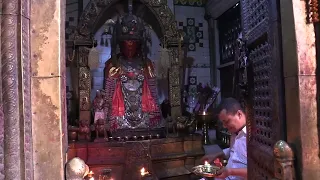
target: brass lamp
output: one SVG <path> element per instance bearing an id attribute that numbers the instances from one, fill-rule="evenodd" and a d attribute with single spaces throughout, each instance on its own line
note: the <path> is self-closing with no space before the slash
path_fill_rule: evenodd
<path id="1" fill-rule="evenodd" d="M 212 118 L 211 114 L 205 113 L 207 112 L 203 112 L 198 114 L 198 118 L 201 122 L 202 120 L 203 125 L 202 132 L 203 130 L 202 137 L 203 143 L 204 145 L 208 145 L 211 144 L 209 139 L 208 128 L 208 124 L 212 119 Z"/>

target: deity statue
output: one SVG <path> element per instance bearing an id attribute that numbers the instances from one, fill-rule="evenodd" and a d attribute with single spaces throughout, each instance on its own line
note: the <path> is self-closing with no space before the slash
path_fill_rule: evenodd
<path id="1" fill-rule="evenodd" d="M 153 64 L 151 60 L 147 58 L 147 35 L 144 24 L 141 19 L 132 14 L 132 1 L 129 1 L 129 13 L 118 19 L 114 26 L 112 36 L 112 43 L 111 58 L 106 62 L 105 69 L 105 89 L 106 93 L 105 100 L 105 109 L 106 118 L 109 124 L 110 130 L 113 131 L 129 129 L 129 130 L 151 128 L 159 126 L 161 118 L 157 95 L 157 88 L 156 77 Z M 120 47 L 120 53 L 116 53 L 117 47 Z"/>

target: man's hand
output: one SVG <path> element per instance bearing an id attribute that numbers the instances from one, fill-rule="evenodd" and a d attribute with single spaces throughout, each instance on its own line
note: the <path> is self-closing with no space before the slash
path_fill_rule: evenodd
<path id="1" fill-rule="evenodd" d="M 218 152 L 218 153 L 206 155 L 205 156 L 201 158 L 201 161 L 205 162 L 203 161 L 208 161 L 208 163 L 211 163 L 216 159 L 224 156 L 224 153 L 222 152 Z"/>
<path id="2" fill-rule="evenodd" d="M 218 176 L 216 176 L 216 178 L 220 178 L 223 179 L 231 175 L 231 173 L 229 169 L 225 167 L 221 169 L 217 172 Z"/>
<path id="3" fill-rule="evenodd" d="M 220 169 L 217 173 L 217 178 L 221 178 L 223 179 L 229 176 L 237 176 L 247 178 L 247 168 L 230 168 L 230 169 L 225 167 L 225 168 Z"/>

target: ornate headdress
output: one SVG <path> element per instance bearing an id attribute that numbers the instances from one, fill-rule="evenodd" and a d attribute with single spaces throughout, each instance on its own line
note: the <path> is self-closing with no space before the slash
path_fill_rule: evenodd
<path id="1" fill-rule="evenodd" d="M 128 7 L 128 14 L 127 14 L 120 19 L 118 19 L 116 24 L 114 33 L 116 33 L 116 36 L 114 36 L 118 41 L 131 40 L 138 40 L 140 41 L 144 39 L 144 37 L 145 29 L 144 24 L 141 19 L 136 16 L 132 14 L 133 9 L 132 4 L 132 0 L 129 0 Z"/>

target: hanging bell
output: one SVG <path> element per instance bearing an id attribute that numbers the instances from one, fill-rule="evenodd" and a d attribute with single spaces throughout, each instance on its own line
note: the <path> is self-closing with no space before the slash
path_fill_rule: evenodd
<path id="1" fill-rule="evenodd" d="M 105 43 L 104 40 L 103 36 L 101 36 L 100 45 L 103 46 L 104 46 Z"/>
<path id="2" fill-rule="evenodd" d="M 108 39 L 107 37 L 105 40 L 105 46 L 108 47 L 109 46 Z"/>

